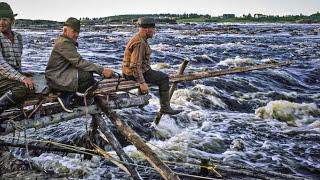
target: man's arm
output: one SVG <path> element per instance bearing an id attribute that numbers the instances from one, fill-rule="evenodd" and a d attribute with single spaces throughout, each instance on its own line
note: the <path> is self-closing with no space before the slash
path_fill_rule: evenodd
<path id="1" fill-rule="evenodd" d="M 139 86 L 142 93 L 144 94 L 148 93 L 149 89 L 149 88 L 143 76 L 142 67 L 142 62 L 145 55 L 145 49 L 141 43 L 137 43 L 133 50 L 133 51 L 131 55 L 131 62 L 133 62 L 131 66 L 131 67 L 133 74 L 133 75 L 136 80 L 140 85 Z"/>
<path id="2" fill-rule="evenodd" d="M 26 77 L 16 70 L 10 65 L 7 63 L 3 57 L 2 52 L 0 47 L 0 74 L 3 76 L 8 78 L 9 79 L 20 81 L 22 82 Z"/>
<path id="3" fill-rule="evenodd" d="M 137 43 L 136 45 L 135 43 L 131 56 L 131 62 L 130 67 L 133 73 L 133 75 L 136 81 L 141 84 L 146 82 L 143 76 L 142 67 L 142 63 L 145 53 L 145 49 L 141 43 Z"/>

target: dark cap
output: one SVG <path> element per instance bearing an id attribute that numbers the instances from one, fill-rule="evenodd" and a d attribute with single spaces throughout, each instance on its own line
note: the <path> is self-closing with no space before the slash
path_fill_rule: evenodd
<path id="1" fill-rule="evenodd" d="M 5 2 L 0 2 L 0 17 L 10 18 L 13 19 L 16 15 L 17 17 L 17 14 L 13 14 L 13 12 L 10 6 L 10 5 Z"/>
<path id="2" fill-rule="evenodd" d="M 69 17 L 71 18 L 68 18 L 66 22 L 65 21 L 64 26 L 66 26 L 70 27 L 74 30 L 78 32 L 80 32 L 80 21 L 77 19 L 73 17 Z"/>
<path id="3" fill-rule="evenodd" d="M 139 17 L 137 24 L 138 22 L 139 27 L 146 28 L 155 28 L 155 22 L 154 18 L 146 17 L 141 17 L 140 19 Z"/>

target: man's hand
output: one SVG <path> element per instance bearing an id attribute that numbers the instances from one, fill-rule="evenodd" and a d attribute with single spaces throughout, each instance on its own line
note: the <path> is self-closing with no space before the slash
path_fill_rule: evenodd
<path id="1" fill-rule="evenodd" d="M 149 92 L 149 88 L 147 84 L 148 83 L 141 83 L 140 85 L 140 89 L 142 94 L 147 94 Z"/>
<path id="2" fill-rule="evenodd" d="M 114 76 L 114 71 L 110 69 L 106 68 L 105 67 L 102 73 L 105 78 L 110 78 Z"/>
<path id="3" fill-rule="evenodd" d="M 27 78 L 25 78 L 20 82 L 24 83 L 27 88 L 31 90 L 33 89 L 33 82 L 31 78 L 25 77 Z"/>

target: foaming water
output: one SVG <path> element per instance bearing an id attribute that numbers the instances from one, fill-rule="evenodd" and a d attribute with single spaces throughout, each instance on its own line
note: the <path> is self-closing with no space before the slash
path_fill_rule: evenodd
<path id="1" fill-rule="evenodd" d="M 291 61 L 293 65 L 276 69 L 270 69 L 204 79 L 180 83 L 171 100 L 172 106 L 185 111 L 175 116 L 164 115 L 157 127 L 152 123 L 160 107 L 157 88 L 150 88 L 152 97 L 148 105 L 142 108 L 131 108 L 117 111 L 150 145 L 162 159 L 173 161 L 198 163 L 203 159 L 216 159 L 228 164 L 234 164 L 295 175 L 300 175 L 306 178 L 319 179 L 320 159 L 319 153 L 320 145 L 320 121 L 319 112 L 320 42 L 319 25 L 275 24 L 224 24 L 192 23 L 190 24 L 166 25 L 160 26 L 154 39 L 149 40 L 153 52 L 152 56 L 153 68 L 169 73 L 174 73 L 185 58 L 191 60 L 185 72 L 190 72 L 223 69 L 273 62 Z M 125 44 L 135 32 L 126 28 L 122 32 L 118 26 L 116 32 L 101 26 L 102 31 L 88 31 L 80 34 L 78 49 L 85 59 L 120 71 Z M 106 161 L 97 157 L 90 160 L 81 160 L 82 156 L 45 153 L 40 155 L 33 155 L 31 159 L 41 169 L 66 174 L 73 178 L 90 179 L 120 179 L 127 176 L 123 172 Z M 43 72 L 49 57 L 54 39 L 60 35 L 59 31 L 18 30 L 22 33 L 24 40 L 23 69 L 29 71 Z M 28 131 L 28 136 L 35 138 L 46 139 L 73 144 L 81 143 L 86 132 L 86 127 L 91 119 L 82 118 L 41 129 Z M 124 142 L 125 149 L 135 161 L 141 160 L 143 156 L 133 147 Z M 22 152 L 19 157 L 25 158 Z M 115 128 L 109 123 L 110 128 Z"/>

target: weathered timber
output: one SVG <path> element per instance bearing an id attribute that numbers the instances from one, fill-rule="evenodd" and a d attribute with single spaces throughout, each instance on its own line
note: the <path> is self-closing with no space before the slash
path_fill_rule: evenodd
<path id="1" fill-rule="evenodd" d="M 177 73 L 178 75 L 182 75 L 183 74 L 185 69 L 189 62 L 189 60 L 183 60 L 185 61 L 181 64 L 179 69 Z M 169 92 L 169 94 L 170 100 L 176 88 L 177 84 L 177 82 L 173 82 L 171 86 Z M 157 126 L 158 125 L 163 114 L 159 111 L 157 114 L 156 118 L 154 122 Z"/>
<path id="2" fill-rule="evenodd" d="M 123 121 L 119 115 L 118 115 L 108 107 L 104 106 L 106 100 L 102 97 L 97 97 L 97 103 L 101 109 L 108 117 L 111 121 L 125 138 L 133 144 L 138 150 L 142 152 L 147 160 L 160 174 L 164 179 L 171 180 L 176 180 L 180 179 L 166 164 L 165 165 L 152 150 L 149 146 L 147 146 L 139 135 L 128 126 L 126 122 Z"/>
<path id="3" fill-rule="evenodd" d="M 91 105 L 87 107 L 79 107 L 72 110 L 75 111 L 71 113 L 63 112 L 54 114 L 42 117 L 38 119 L 26 119 L 19 121 L 11 122 L 13 121 L 4 121 L 0 126 L 1 127 L 5 129 L 5 133 L 10 133 L 16 130 L 22 129 L 35 128 L 39 128 L 47 126 L 52 124 L 56 124 L 61 122 L 76 118 L 78 118 L 87 114 L 97 114 L 101 112 L 99 108 L 98 109 L 96 105 Z M 152 97 L 149 95 L 143 95 L 141 96 L 133 97 L 129 98 L 115 99 L 117 100 L 107 101 L 105 102 L 104 106 L 114 109 L 118 109 L 131 107 L 135 106 L 144 105 L 148 103 L 148 100 Z"/>
<path id="4" fill-rule="evenodd" d="M 124 162 L 124 165 L 130 173 L 131 177 L 135 179 L 136 180 L 142 180 L 142 178 L 139 174 L 134 165 L 133 167 L 134 161 L 131 159 L 130 159 L 124 151 L 121 145 L 115 136 L 109 128 L 104 120 L 99 113 L 95 115 L 93 115 L 93 120 L 96 121 L 99 129 L 102 134 L 102 136 L 101 137 L 109 142 L 115 151 L 122 162 Z"/>
<path id="5" fill-rule="evenodd" d="M 213 77 L 217 77 L 225 75 L 246 72 L 271 68 L 277 68 L 283 66 L 287 66 L 291 64 L 290 60 L 285 62 L 278 63 L 264 64 L 263 64 L 252 66 L 239 67 L 227 69 L 220 70 L 216 70 L 201 72 L 190 73 L 183 75 L 170 75 L 169 78 L 170 83 L 176 83 L 180 82 L 189 81 L 205 78 Z M 109 93 L 117 91 L 127 91 L 139 87 L 139 84 L 134 81 L 121 81 L 121 82 L 116 90 L 116 87 L 118 79 L 113 79 L 111 80 L 103 82 L 101 82 L 100 85 L 101 88 L 99 88 L 93 93 L 98 94 Z M 113 82 L 111 83 L 109 85 L 109 82 Z"/>
<path id="6" fill-rule="evenodd" d="M 212 77 L 216 77 L 230 74 L 234 74 L 239 73 L 251 71 L 264 69 L 271 68 L 275 68 L 283 66 L 286 66 L 291 64 L 291 62 L 288 61 L 280 63 L 264 64 L 252 66 L 239 67 L 223 70 L 205 71 L 206 72 L 196 73 L 191 73 L 184 75 L 176 75 L 170 76 L 170 82 L 178 82 L 189 81 L 206 78 Z"/>

